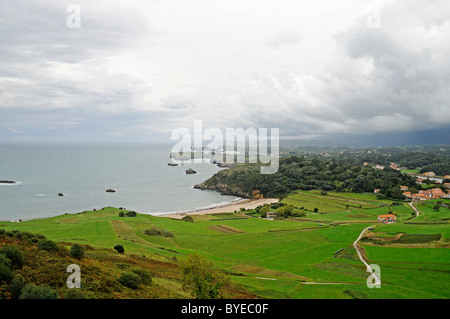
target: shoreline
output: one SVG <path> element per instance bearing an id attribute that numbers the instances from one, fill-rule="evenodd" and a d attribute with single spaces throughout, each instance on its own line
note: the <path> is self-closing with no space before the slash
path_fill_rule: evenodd
<path id="1" fill-rule="evenodd" d="M 280 200 L 276 198 L 264 198 L 262 199 L 243 199 L 238 202 L 231 202 L 223 205 L 210 208 L 205 208 L 186 212 L 168 213 L 159 214 L 152 216 L 160 217 L 164 217 L 176 219 L 180 219 L 188 215 L 205 215 L 223 213 L 231 213 L 235 211 L 239 211 L 241 207 L 242 208 L 249 209 L 253 209 L 260 205 L 276 203 Z"/>

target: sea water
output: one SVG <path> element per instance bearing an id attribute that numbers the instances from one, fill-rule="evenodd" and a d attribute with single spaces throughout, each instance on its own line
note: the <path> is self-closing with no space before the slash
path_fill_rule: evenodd
<path id="1" fill-rule="evenodd" d="M 169 167 L 171 145 L 100 144 L 52 144 L 40 143 L 38 144 L 0 144 L 0 180 L 13 180 L 16 184 L 0 184 L 0 220 L 24 220 L 49 217 L 66 213 L 75 213 L 87 210 L 98 209 L 109 206 L 121 207 L 139 212 L 157 215 L 166 213 L 183 212 L 218 205 L 238 200 L 238 198 L 230 196 L 223 196 L 216 192 L 194 189 L 193 186 L 207 179 L 222 168 L 208 163 L 195 163 Z M 194 169 L 198 174 L 184 174 L 188 168 Z M 106 192 L 107 189 L 115 189 L 114 193 Z M 60 192 L 65 196 L 57 196 Z"/>

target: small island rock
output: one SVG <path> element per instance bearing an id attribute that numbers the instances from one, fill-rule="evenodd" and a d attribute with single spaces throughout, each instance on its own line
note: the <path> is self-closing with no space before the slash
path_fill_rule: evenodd
<path id="1" fill-rule="evenodd" d="M 191 168 L 188 169 L 188 171 L 187 169 L 185 173 L 188 174 L 196 174 L 197 172 Z"/>

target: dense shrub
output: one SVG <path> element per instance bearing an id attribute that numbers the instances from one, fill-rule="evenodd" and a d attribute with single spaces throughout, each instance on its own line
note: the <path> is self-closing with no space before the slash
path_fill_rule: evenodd
<path id="1" fill-rule="evenodd" d="M 56 291 L 48 287 L 42 286 L 36 286 L 33 284 L 27 284 L 23 289 L 21 294 L 19 298 L 22 299 L 58 299 L 58 295 L 57 295 Z"/>
<path id="2" fill-rule="evenodd" d="M 124 251 L 125 251 L 123 246 L 119 244 L 115 246 L 114 245 L 114 249 L 119 253 L 124 253 Z"/>
<path id="3" fill-rule="evenodd" d="M 174 234 L 171 232 L 165 230 L 161 230 L 155 227 L 150 228 L 152 229 L 148 229 L 144 230 L 144 234 L 151 236 L 157 236 L 170 237 L 174 237 Z"/>
<path id="4" fill-rule="evenodd" d="M 11 282 L 10 293 L 11 291 L 11 297 L 14 299 L 19 299 L 25 285 L 24 280 L 20 275 L 15 275 Z"/>
<path id="5" fill-rule="evenodd" d="M 58 251 L 58 247 L 56 243 L 50 240 L 46 239 L 42 240 L 40 240 L 37 246 L 37 247 L 39 250 L 53 251 Z"/>
<path id="6" fill-rule="evenodd" d="M 143 285 L 151 285 L 152 283 L 152 278 L 148 270 L 141 268 L 137 268 L 132 270 L 133 273 L 137 274 L 140 278 Z"/>
<path id="7" fill-rule="evenodd" d="M 122 274 L 119 278 L 119 282 L 123 285 L 129 288 L 134 289 L 138 289 L 141 283 L 141 279 L 139 275 L 133 272 L 128 271 L 123 273 Z"/>
<path id="8" fill-rule="evenodd" d="M 13 274 L 11 268 L 4 264 L 0 264 L 0 283 L 3 282 L 9 283 L 13 278 L 14 275 Z"/>
<path id="9" fill-rule="evenodd" d="M 41 234 L 35 234 L 35 237 L 39 239 L 40 240 L 46 239 L 46 236 L 45 236 Z"/>
<path id="10" fill-rule="evenodd" d="M 190 222 L 193 223 L 194 221 L 193 217 L 188 215 L 187 215 L 180 220 L 182 220 L 186 222 Z"/>
<path id="11" fill-rule="evenodd" d="M 11 267 L 14 269 L 20 269 L 23 267 L 24 261 L 23 255 L 21 251 L 16 247 L 12 246 L 3 246 L 1 250 L 0 249 L 0 254 L 5 255 L 11 262 Z"/>
<path id="12" fill-rule="evenodd" d="M 124 212 L 121 211 L 119 214 L 119 217 L 124 217 L 125 216 Z"/>
<path id="13" fill-rule="evenodd" d="M 0 254 L 0 264 L 2 264 L 10 268 L 11 266 L 11 261 L 6 255 L 2 254 Z"/>
<path id="14" fill-rule="evenodd" d="M 82 259 L 84 256 L 84 249 L 81 245 L 77 244 L 73 244 L 70 250 L 70 255 L 74 258 L 78 259 Z"/>
<path id="15" fill-rule="evenodd" d="M 126 216 L 131 217 L 136 217 L 137 215 L 138 214 L 134 211 L 130 211 L 126 213 Z"/>

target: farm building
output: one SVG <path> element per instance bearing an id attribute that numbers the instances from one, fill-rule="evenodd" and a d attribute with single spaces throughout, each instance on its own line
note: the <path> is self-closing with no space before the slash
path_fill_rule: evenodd
<path id="1" fill-rule="evenodd" d="M 266 217 L 266 218 L 271 219 L 275 218 L 277 217 L 277 213 L 275 212 L 267 212 Z"/>
<path id="2" fill-rule="evenodd" d="M 378 221 L 385 223 L 391 223 L 396 222 L 396 220 L 397 216 L 392 214 L 389 214 L 385 215 L 379 215 L 378 217 Z"/>

